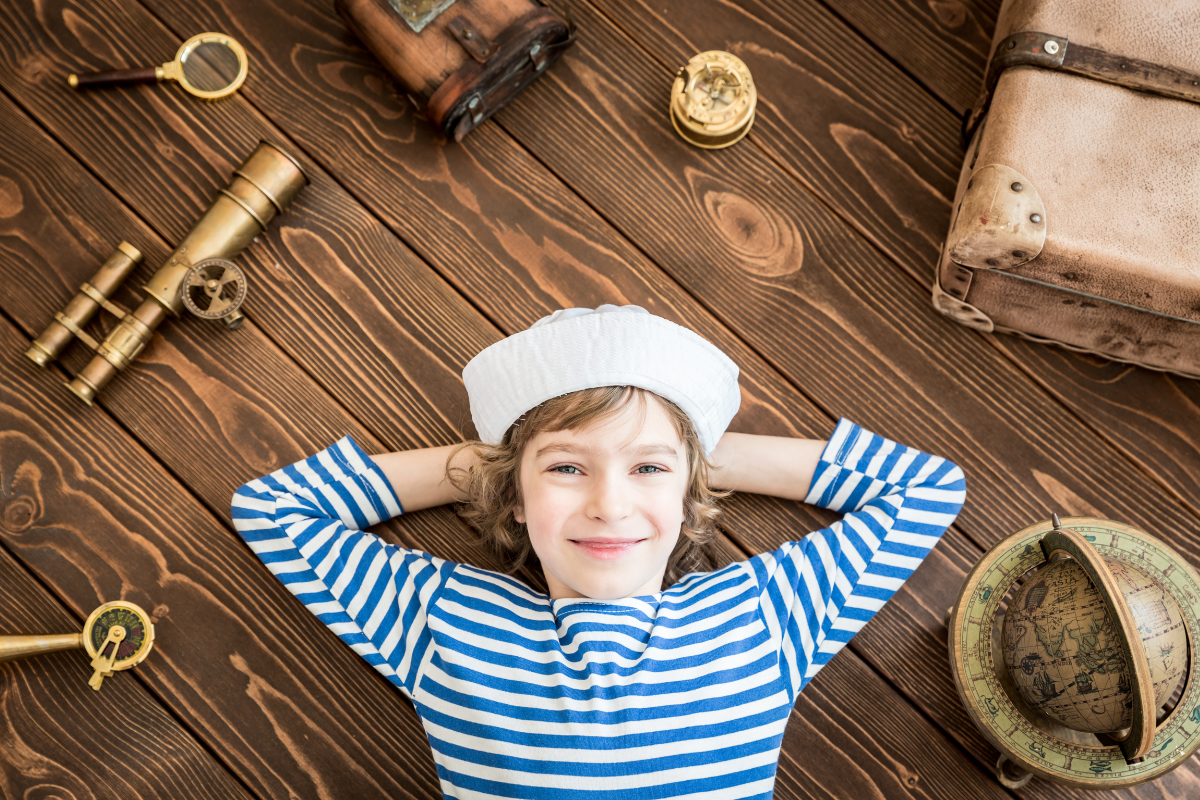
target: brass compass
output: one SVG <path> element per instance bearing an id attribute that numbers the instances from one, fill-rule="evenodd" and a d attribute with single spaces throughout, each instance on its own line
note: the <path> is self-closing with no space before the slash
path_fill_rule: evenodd
<path id="1" fill-rule="evenodd" d="M 203 319 L 224 320 L 228 329 L 238 329 L 244 320 L 244 316 L 239 310 L 247 295 L 247 281 L 244 272 L 230 260 L 222 258 L 209 258 L 196 263 L 185 275 L 180 288 L 182 303 L 191 313 Z"/>
<path id="2" fill-rule="evenodd" d="M 699 53 L 678 71 L 672 91 L 670 113 L 673 125 L 680 136 L 693 145 L 707 149 L 717 149 L 730 146 L 744 137 L 754 122 L 757 97 L 757 90 L 746 64 L 728 52 L 714 50 Z"/>
<path id="3" fill-rule="evenodd" d="M 16 635 L 0 636 L 0 662 L 12 660 L 33 655 L 82 648 L 89 654 L 93 671 L 89 684 L 93 689 L 99 690 L 104 679 L 115 672 L 129 669 L 141 663 L 147 656 L 152 648 L 155 636 L 154 627 L 145 611 L 135 604 L 125 601 L 114 601 L 105 604 L 93 611 L 86 621 L 82 633 Z"/>

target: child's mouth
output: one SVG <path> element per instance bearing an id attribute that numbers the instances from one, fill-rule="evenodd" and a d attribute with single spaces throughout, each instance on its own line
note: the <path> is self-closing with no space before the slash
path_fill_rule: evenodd
<path id="1" fill-rule="evenodd" d="M 625 539 L 573 539 L 569 541 L 578 546 L 588 555 L 594 558 L 602 560 L 613 560 L 621 558 L 633 551 L 635 547 L 646 540 L 641 538 L 627 538 Z"/>

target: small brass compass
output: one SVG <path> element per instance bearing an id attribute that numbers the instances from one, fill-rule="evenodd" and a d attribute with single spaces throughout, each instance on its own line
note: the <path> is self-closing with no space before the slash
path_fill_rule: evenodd
<path id="1" fill-rule="evenodd" d="M 124 601 L 112 601 L 94 610 L 88 618 L 81 633 L 17 635 L 0 636 L 0 662 L 16 659 L 37 654 L 83 648 L 91 658 L 91 665 L 94 670 L 88 684 L 94 689 L 99 690 L 104 679 L 117 671 L 130 669 L 143 661 L 152 649 L 155 634 L 153 625 L 145 611 L 135 604 Z"/>
<path id="2" fill-rule="evenodd" d="M 717 149 L 730 146 L 744 137 L 753 124 L 757 99 L 757 90 L 746 64 L 728 51 L 705 51 L 693 57 L 677 74 L 672 91 L 670 110 L 671 121 L 679 135 L 693 145 L 707 149 Z"/>

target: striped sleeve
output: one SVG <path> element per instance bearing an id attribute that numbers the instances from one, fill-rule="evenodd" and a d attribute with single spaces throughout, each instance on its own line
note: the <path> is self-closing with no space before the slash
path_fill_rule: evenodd
<path id="1" fill-rule="evenodd" d="M 243 485 L 233 496 L 232 515 L 236 529 L 260 560 L 323 624 L 411 698 L 430 642 L 426 611 L 435 592 L 455 566 L 422 552 L 396 547 L 361 529 L 401 514 L 402 508 L 388 480 L 368 455 L 348 436 L 322 452 Z"/>
<path id="2" fill-rule="evenodd" d="M 823 452 L 805 502 L 843 513 L 843 519 L 796 542 L 789 542 L 776 552 L 750 560 L 762 586 L 761 607 L 767 623 L 780 647 L 780 665 L 790 680 L 793 700 L 809 681 L 893 595 L 929 553 L 957 515 L 965 499 L 965 478 L 960 468 L 949 461 L 898 444 L 841 419 Z"/>

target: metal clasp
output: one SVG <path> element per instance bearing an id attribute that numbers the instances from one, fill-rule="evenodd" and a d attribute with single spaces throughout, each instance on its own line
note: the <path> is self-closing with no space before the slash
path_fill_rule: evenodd
<path id="1" fill-rule="evenodd" d="M 474 26 L 467 19 L 464 14 L 450 20 L 447 26 L 451 33 L 463 48 L 479 63 L 484 63 L 497 52 L 498 46 L 485 36 Z"/>

